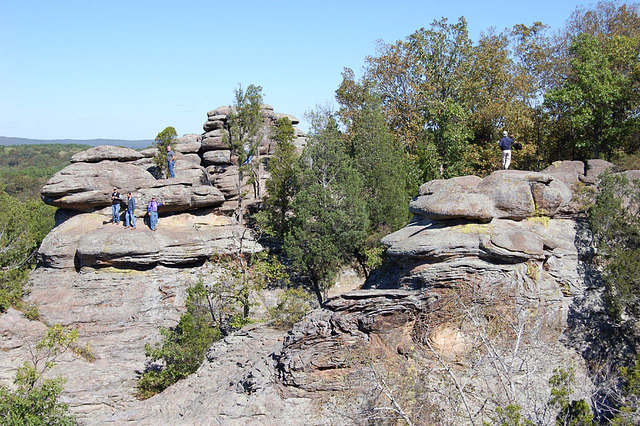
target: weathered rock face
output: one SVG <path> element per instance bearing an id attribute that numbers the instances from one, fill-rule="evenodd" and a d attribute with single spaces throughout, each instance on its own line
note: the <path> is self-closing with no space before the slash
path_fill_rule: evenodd
<path id="1" fill-rule="evenodd" d="M 383 238 L 391 263 L 367 279 L 363 290 L 337 296 L 293 327 L 278 355 L 279 378 L 291 395 L 351 395 L 348 404 L 362 408 L 357 414 L 367 417 L 366 406 L 390 406 L 389 401 L 367 399 L 365 395 L 385 388 L 393 392 L 403 409 L 411 412 L 415 422 L 429 424 L 471 422 L 470 418 L 490 418 L 495 407 L 514 401 L 541 424 L 552 422 L 554 413 L 540 411 L 536 404 L 547 402 L 552 368 L 574 366 L 580 384 L 576 397 L 589 399 L 592 385 L 580 353 L 562 337 L 568 329 L 567 314 L 588 290 L 580 261 L 589 253 L 576 247 L 583 238 L 580 205 L 572 196 L 575 183 L 587 184 L 612 165 L 597 161 L 586 167 L 580 162 L 558 163 L 541 173 L 498 171 L 486 178 L 466 177 L 430 182 L 420 188 L 419 196 L 411 202 L 412 221 L 404 228 Z"/>
<path id="2" fill-rule="evenodd" d="M 38 268 L 31 275 L 31 291 L 27 301 L 37 303 L 42 320 L 52 324 L 58 323 L 79 330 L 79 345 L 90 344 L 96 359 L 91 362 L 68 353 L 58 361 L 50 376 L 63 376 L 67 379 L 63 399 L 84 424 L 97 424 L 100 418 L 111 414 L 115 408 L 135 400 L 132 394 L 135 387 L 136 371 L 143 371 L 145 366 L 144 344 L 159 341 L 159 327 L 170 327 L 176 324 L 184 308 L 185 288 L 208 273 L 203 270 L 158 267 L 147 271 L 104 269 L 87 269 L 79 274 L 73 269 Z M 21 318 L 15 312 L 0 315 L 0 325 L 4 334 L 0 339 L 0 365 L 3 379 L 8 379 L 23 362 L 29 359 L 29 344 L 33 346 L 42 337 L 45 327 L 40 323 Z"/>
<path id="3" fill-rule="evenodd" d="M 157 152 L 157 148 L 149 148 L 139 152 L 132 149 L 108 146 L 100 146 L 75 154 L 72 158 L 72 164 L 52 177 L 40 192 L 45 203 L 66 209 L 87 212 L 111 205 L 110 196 L 113 188 L 118 188 L 122 194 L 131 191 L 140 205 L 148 203 L 152 195 L 166 198 L 167 202 L 164 211 L 178 212 L 208 207 L 222 207 L 226 200 L 235 200 L 239 194 L 237 158 L 233 157 L 224 138 L 227 134 L 228 117 L 232 107 L 220 107 L 208 113 L 203 135 L 189 134 L 179 137 L 174 147 L 176 154 L 175 179 L 155 180 L 156 168 L 152 158 Z M 262 119 L 261 140 L 257 155 L 253 160 L 257 166 L 257 179 L 255 191 L 247 192 L 247 203 L 256 203 L 263 194 L 265 181 L 268 175 L 263 165 L 275 151 L 275 142 L 271 140 L 271 129 L 279 118 L 287 116 L 295 125 L 299 123 L 298 119 L 290 115 L 275 113 L 272 106 L 263 105 L 261 111 Z M 296 144 L 303 147 L 306 142 L 304 133 L 296 128 Z M 220 212 L 226 212 L 227 208 L 222 208 Z"/>
<path id="4" fill-rule="evenodd" d="M 105 424 L 118 424 L 133 423 L 143 425 L 174 424 L 276 425 L 297 425 L 320 424 L 327 420 L 314 405 L 314 400 L 305 397 L 282 398 L 280 386 L 275 376 L 275 360 L 272 355 L 280 350 L 284 332 L 258 326 L 250 326 L 217 343 L 209 350 L 206 360 L 197 372 L 158 395 L 147 400 L 128 404 L 125 409 L 101 420 Z"/>
<path id="5" fill-rule="evenodd" d="M 98 146 L 73 155 L 71 158 L 72 163 L 82 162 L 89 163 L 95 163 L 107 160 L 124 162 L 137 160 L 143 158 L 144 154 L 129 148 L 110 146 Z"/>
<path id="6" fill-rule="evenodd" d="M 231 157 L 223 139 L 229 108 L 222 108 L 213 118 L 210 131 L 204 135 L 191 134 L 180 137 L 174 147 L 176 154 L 175 179 L 156 179 L 156 169 L 153 158 L 158 149 L 151 147 L 140 152 L 124 148 L 101 146 L 73 155 L 72 164 L 52 177 L 41 191 L 44 202 L 61 208 L 56 213 L 56 225 L 43 242 L 38 253 L 39 266 L 31 275 L 31 291 L 28 302 L 37 303 L 42 320 L 48 323 L 59 323 L 79 330 L 81 344 L 90 343 L 97 360 L 90 362 L 67 354 L 49 374 L 67 377 L 63 399 L 83 424 L 101 424 L 112 419 L 112 415 L 136 400 L 133 396 L 138 373 L 145 368 L 144 344 L 159 341 L 159 327 L 175 326 L 184 308 L 185 289 L 199 279 L 210 280 L 215 264 L 206 261 L 220 254 L 261 251 L 262 247 L 230 215 L 229 202 L 237 202 L 237 159 Z M 29 356 L 28 343 L 33 346 L 46 330 L 42 323 L 26 321 L 16 310 L 0 316 L 0 326 L 4 330 L 0 337 L 0 380 L 10 382 L 16 370 Z M 242 412 L 235 405 L 248 399 L 246 395 L 226 407 L 217 418 L 233 418 L 260 418 L 278 396 L 272 392 L 274 385 L 269 388 L 263 403 Z M 137 230 L 123 228 L 126 194 L 131 191 L 136 201 Z M 273 151 L 272 142 L 265 137 L 255 160 L 263 175 L 257 184 L 264 186 L 264 164 Z M 149 230 L 146 206 L 153 195 L 160 201 L 158 226 L 156 231 Z M 113 188 L 118 188 L 122 195 L 119 226 L 111 223 L 111 195 Z M 268 105 L 263 110 L 263 133 L 268 136 L 277 116 Z M 267 348 L 279 344 L 280 333 L 274 332 L 266 336 Z M 256 311 L 265 313 L 267 300 L 275 301 L 265 295 L 265 301 L 258 300 Z M 248 194 L 247 204 L 259 202 L 259 190 Z M 204 168 L 211 163 L 221 166 L 215 170 Z M 289 413 L 293 414 L 299 404 L 290 404 Z M 217 383 L 211 383 L 222 392 L 227 391 Z M 208 162 L 210 155 L 217 160 Z"/>
<path id="7" fill-rule="evenodd" d="M 230 107 L 221 107 L 209 113 L 204 135 L 189 134 L 179 137 L 174 147 L 176 152 L 175 179 L 155 179 L 156 167 L 152 158 L 157 152 L 157 148 L 149 148 L 140 152 L 126 148 L 100 146 L 75 154 L 70 165 L 52 177 L 40 192 L 44 201 L 65 210 L 59 212 L 59 224 L 43 243 L 39 255 L 42 266 L 60 268 L 91 266 L 150 267 L 160 264 L 170 265 L 187 264 L 204 260 L 218 251 L 229 251 L 234 245 L 234 234 L 241 234 L 228 223 L 222 224 L 214 216 L 232 213 L 237 205 L 239 190 L 245 193 L 245 206 L 258 203 L 264 191 L 264 183 L 268 175 L 264 169 L 264 163 L 274 151 L 276 145 L 270 140 L 271 128 L 277 119 L 285 115 L 274 113 L 272 106 L 264 105 L 262 109 L 263 125 L 262 131 L 263 137 L 256 161 L 259 179 L 252 185 L 247 185 L 249 176 L 245 176 L 239 189 L 237 158 L 233 157 L 224 139 Z M 121 217 L 126 209 L 126 193 L 131 192 L 137 203 L 136 217 L 143 218 L 147 204 L 154 195 L 163 204 L 159 209 L 160 231 L 150 236 L 144 226 L 138 226 L 137 233 L 123 233 L 118 227 L 104 228 L 110 219 L 111 193 L 117 187 L 122 194 Z M 173 217 L 173 213 L 193 212 Z M 303 132 L 296 130 L 298 137 L 303 138 Z M 85 212 L 77 217 L 71 212 Z M 297 124 L 295 117 L 286 115 Z M 190 219 L 197 216 L 201 222 Z"/>
<path id="8" fill-rule="evenodd" d="M 371 275 L 364 289 L 337 296 L 296 324 L 286 336 L 261 324 L 243 330 L 213 345 L 199 372 L 145 402 L 132 399 L 136 373 L 144 368 L 144 343 L 156 341 L 159 325 L 174 325 L 184 305 L 184 288 L 209 272 L 210 264 L 188 269 L 175 268 L 199 264 L 216 253 L 235 250 L 240 229 L 220 213 L 231 209 L 238 196 L 237 165 L 221 144 L 229 107 L 209 112 L 204 135 L 185 135 L 183 154 L 200 156 L 201 164 L 179 165 L 176 180 L 154 180 L 148 169 L 152 167 L 148 154 L 131 162 L 112 157 L 95 163 L 80 161 L 48 184 L 45 199 L 72 207 L 58 212 L 57 225 L 39 249 L 40 267 L 32 275 L 33 288 L 28 300 L 39 303 L 43 319 L 79 328 L 82 342 L 92 342 L 98 360 L 91 362 L 65 357 L 52 373 L 69 377 L 64 397 L 84 424 L 193 424 L 306 424 L 329 423 L 352 424 L 374 422 L 390 403 L 379 391 L 390 390 L 418 424 L 448 424 L 452 417 L 488 419 L 496 406 L 513 403 L 536 415 L 537 424 L 551 423 L 553 412 L 536 412 L 536 402 L 548 399 L 549 379 L 555 366 L 573 365 L 579 382 L 585 384 L 574 396 L 586 397 L 592 389 L 580 355 L 562 341 L 569 307 L 586 289 L 579 265 L 582 253 L 576 247 L 579 204 L 573 197 L 573 184 L 595 182 L 598 173 L 611 166 L 604 162 L 558 163 L 540 173 L 501 170 L 483 179 L 472 176 L 428 182 L 410 204 L 414 217 L 406 227 L 383 238 L 393 265 Z M 123 166 L 138 178 L 133 186 L 140 207 L 152 194 L 165 199 L 156 233 L 146 229 L 140 216 L 137 230 L 124 230 L 109 223 L 110 207 L 97 201 L 103 195 L 107 200 Z M 31 327 L 13 311 L 0 317 L 0 326 L 8 330 L 0 341 L 2 380 L 8 380 L 28 351 L 21 338 L 34 342 L 43 328 Z M 265 126 L 279 117 L 268 106 L 262 109 Z M 205 156 L 227 161 L 205 167 Z M 258 200 L 258 191 L 243 184 L 247 192 L 255 191 L 246 204 Z M 110 177 L 106 178 L 90 168 L 102 165 Z M 258 243 L 245 244 L 245 250 L 260 250 Z M 273 150 L 267 143 L 260 148 L 265 156 Z M 82 175 L 65 187 L 65 179 L 73 180 L 75 170 Z M 210 185 L 198 185 L 198 179 L 205 179 Z"/>

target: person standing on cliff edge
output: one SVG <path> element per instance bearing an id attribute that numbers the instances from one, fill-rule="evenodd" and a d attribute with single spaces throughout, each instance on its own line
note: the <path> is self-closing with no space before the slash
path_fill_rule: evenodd
<path id="1" fill-rule="evenodd" d="M 163 203 L 157 203 L 155 195 L 148 204 L 147 209 L 148 214 L 149 212 L 149 226 L 152 231 L 156 231 L 157 224 L 158 220 L 158 213 L 157 211 L 158 207 L 163 205 Z"/>
<path id="2" fill-rule="evenodd" d="M 498 144 L 502 151 L 502 166 L 503 170 L 507 170 L 509 167 L 511 161 L 512 149 L 514 142 L 514 140 L 508 136 L 508 132 L 503 130 L 503 136 L 500 140 Z"/>
<path id="3" fill-rule="evenodd" d="M 135 198 L 133 197 L 131 192 L 128 192 L 127 197 L 127 210 L 125 216 L 125 228 L 129 228 L 131 223 L 131 229 L 136 229 L 135 208 Z"/>
<path id="4" fill-rule="evenodd" d="M 111 193 L 112 207 L 112 223 L 117 224 L 119 224 L 119 215 L 121 196 L 117 188 L 114 188 L 112 195 Z"/>
<path id="5" fill-rule="evenodd" d="M 169 174 L 170 174 L 170 178 L 175 178 L 174 170 L 173 170 L 175 162 L 175 154 L 173 150 L 172 151 L 171 146 L 167 146 L 167 159 Z"/>

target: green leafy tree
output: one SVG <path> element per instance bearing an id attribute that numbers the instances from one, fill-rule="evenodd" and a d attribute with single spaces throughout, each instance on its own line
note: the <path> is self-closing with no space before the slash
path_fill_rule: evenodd
<path id="1" fill-rule="evenodd" d="M 245 183 L 245 177 L 249 178 L 247 183 L 253 184 L 256 198 L 260 197 L 259 175 L 260 165 L 258 148 L 263 135 L 261 134 L 262 124 L 261 108 L 262 104 L 262 87 L 250 84 L 245 91 L 239 85 L 235 91 L 235 98 L 233 107 L 227 119 L 224 139 L 231 152 L 231 156 L 237 158 L 238 165 L 237 174 L 237 184 L 238 194 L 236 217 L 241 226 L 244 221 L 244 209 L 243 202 L 245 195 L 243 187 Z"/>
<path id="2" fill-rule="evenodd" d="M 175 144 L 177 137 L 177 133 L 174 127 L 168 126 L 156 136 L 154 144 L 158 151 L 154 157 L 154 163 L 158 172 L 158 177 L 162 177 L 166 178 L 169 176 L 167 160 L 167 147 Z"/>
<path id="3" fill-rule="evenodd" d="M 286 116 L 277 121 L 271 137 L 277 142 L 275 151 L 268 164 L 268 169 L 270 176 L 266 183 L 267 194 L 263 203 L 263 210 L 256 215 L 261 226 L 270 234 L 283 241 L 287 228 L 288 216 L 290 212 L 290 205 L 295 189 L 295 169 L 298 158 L 296 148 L 293 143 L 294 135 L 294 129 L 291 122 Z"/>
<path id="4" fill-rule="evenodd" d="M 231 256 L 220 256 L 215 260 L 223 272 L 207 286 L 208 296 L 214 314 L 221 329 L 237 329 L 251 322 L 250 311 L 255 304 L 254 300 L 257 293 L 268 285 L 279 283 L 283 285 L 288 285 L 288 276 L 284 267 L 275 256 L 269 254 L 264 251 L 256 253 L 237 253 Z"/>
<path id="5" fill-rule="evenodd" d="M 187 289 L 186 312 L 181 317 L 175 328 L 162 328 L 160 332 L 163 340 L 155 345 L 145 344 L 145 353 L 151 362 L 162 361 L 162 365 L 151 366 L 138 380 L 136 395 L 143 400 L 160 392 L 179 380 L 196 371 L 202 362 L 207 350 L 213 342 L 221 337 L 220 331 L 211 312 L 207 296 L 207 291 L 202 281 L 199 282 Z"/>
<path id="6" fill-rule="evenodd" d="M 567 369 L 559 368 L 554 369 L 554 373 L 548 382 L 552 386 L 551 395 L 549 402 L 550 407 L 559 410 L 556 419 L 556 425 L 561 426 L 591 426 L 594 424 L 593 415 L 589 406 L 584 400 L 571 400 L 571 395 L 575 379 L 575 372 L 572 366 Z"/>
<path id="7" fill-rule="evenodd" d="M 68 412 L 68 405 L 57 400 L 63 389 L 65 378 L 43 379 L 44 373 L 55 365 L 55 360 L 73 346 L 79 336 L 77 330 L 68 330 L 59 325 L 50 326 L 45 335 L 32 352 L 32 360 L 18 369 L 14 383 L 17 387 L 13 392 L 5 386 L 0 384 L 0 417 L 2 425 L 77 425 L 76 419 Z"/>
<path id="8" fill-rule="evenodd" d="M 362 178 L 353 167 L 333 115 L 326 113 L 318 113 L 312 119 L 311 137 L 300 161 L 299 188 L 291 202 L 292 217 L 285 241 L 284 248 L 295 267 L 310 279 L 313 289 L 320 303 L 326 298 L 328 289 L 332 286 L 339 266 L 350 259 L 366 238 L 368 223 L 366 204 L 362 196 Z"/>
<path id="9" fill-rule="evenodd" d="M 311 310 L 310 295 L 302 288 L 290 288 L 285 291 L 278 299 L 277 305 L 269 309 L 269 315 L 273 320 L 276 327 L 285 329 L 289 328 L 299 321 Z"/>
<path id="10" fill-rule="evenodd" d="M 21 299 L 25 292 L 25 285 L 28 271 L 35 265 L 35 255 L 41 242 L 49 231 L 53 228 L 55 208 L 46 205 L 39 200 L 30 200 L 22 202 L 8 195 L 0 188 L 0 312 L 4 311 L 10 306 L 21 307 Z"/>
<path id="11" fill-rule="evenodd" d="M 620 368 L 620 375 L 624 383 L 622 393 L 621 403 L 618 412 L 611 420 L 611 424 L 615 426 L 630 426 L 637 425 L 640 421 L 640 354 L 637 354 L 633 365 Z"/>
<path id="12" fill-rule="evenodd" d="M 445 18 L 432 23 L 429 29 L 422 28 L 407 37 L 405 41 L 399 41 L 392 45 L 381 46 L 381 55 L 367 59 L 366 79 L 370 80 L 380 94 L 384 113 L 388 117 L 392 129 L 408 146 L 410 153 L 430 156 L 415 163 L 419 166 L 436 164 L 435 171 L 432 166 L 422 172 L 423 181 L 435 172 L 440 177 L 453 177 L 465 171 L 466 161 L 463 155 L 470 137 L 469 109 L 470 67 L 473 53 L 465 19 L 461 18 L 455 23 L 451 24 Z"/>
<path id="13" fill-rule="evenodd" d="M 601 154 L 610 155 L 614 150 L 624 147 L 628 138 L 637 124 L 637 113 L 640 107 L 640 94 L 637 90 L 640 82 L 640 64 L 638 60 L 640 52 L 640 37 L 613 36 L 602 39 L 592 35 L 583 33 L 574 38 L 569 48 L 570 64 L 568 75 L 560 86 L 547 92 L 545 101 L 560 123 L 564 123 L 566 129 L 570 132 L 571 142 L 576 154 L 583 158 L 591 153 L 598 159 Z"/>

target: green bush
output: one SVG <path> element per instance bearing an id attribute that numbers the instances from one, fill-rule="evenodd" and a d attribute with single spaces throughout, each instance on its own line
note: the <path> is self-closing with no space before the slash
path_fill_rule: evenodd
<path id="1" fill-rule="evenodd" d="M 25 291 L 24 287 L 28 272 L 35 263 L 35 254 L 40 243 L 53 226 L 55 208 L 44 204 L 39 200 L 30 200 L 23 202 L 7 194 L 0 187 L 0 247 L 3 247 L 0 251 L 0 312 L 4 311 L 10 306 L 19 307 L 20 301 Z"/>
<path id="2" fill-rule="evenodd" d="M 606 174 L 602 175 L 599 193 L 594 204 L 589 211 L 590 226 L 593 232 L 598 251 L 598 261 L 603 268 L 603 276 L 606 286 L 606 298 L 611 315 L 618 322 L 633 325 L 640 316 L 640 182 L 636 181 L 632 183 L 623 175 Z"/>
<path id="3" fill-rule="evenodd" d="M 161 328 L 162 341 L 153 345 L 145 344 L 145 353 L 151 362 L 163 361 L 163 366 L 153 366 L 145 372 L 138 380 L 136 396 L 141 399 L 146 399 L 158 393 L 197 370 L 202 362 L 210 345 L 221 337 L 219 329 L 214 323 L 214 319 L 210 312 L 206 297 L 206 290 L 202 281 L 187 289 L 187 312 L 181 316 L 178 325 L 174 328 Z"/>
<path id="4" fill-rule="evenodd" d="M 274 325 L 279 328 L 288 328 L 300 320 L 308 313 L 311 308 L 310 302 L 311 297 L 307 292 L 300 288 L 292 288 L 285 291 L 278 299 L 278 304 L 269 309 L 269 314 L 273 321 Z"/>
<path id="5" fill-rule="evenodd" d="M 17 387 L 13 392 L 5 386 L 0 384 L 0 425 L 65 425 L 77 425 L 75 418 L 68 413 L 68 405 L 57 400 L 63 389 L 65 378 L 43 379 L 43 374 L 55 365 L 56 358 L 73 346 L 79 336 L 77 330 L 68 330 L 59 325 L 54 325 L 48 329 L 46 334 L 36 346 L 36 351 L 32 353 L 32 360 L 18 369 L 14 383 Z"/>

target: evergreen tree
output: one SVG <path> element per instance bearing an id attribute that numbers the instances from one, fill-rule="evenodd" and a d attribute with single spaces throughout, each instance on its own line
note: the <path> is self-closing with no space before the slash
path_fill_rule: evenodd
<path id="1" fill-rule="evenodd" d="M 245 92 L 240 85 L 235 91 L 235 99 L 233 107 L 228 117 L 224 138 L 231 152 L 231 157 L 237 158 L 238 163 L 237 180 L 238 198 L 237 202 L 236 217 L 241 226 L 244 221 L 244 211 L 243 200 L 246 195 L 243 190 L 245 176 L 249 178 L 248 184 L 253 184 L 256 189 L 256 197 L 260 197 L 259 188 L 259 154 L 258 149 L 262 135 L 260 133 L 262 125 L 261 109 L 262 101 L 262 87 L 250 84 Z"/>
<path id="2" fill-rule="evenodd" d="M 321 304 L 327 296 L 327 291 L 333 284 L 339 266 L 350 259 L 365 239 L 368 226 L 366 204 L 362 195 L 362 180 L 359 174 L 352 166 L 339 132 L 335 119 L 330 115 L 319 114 L 315 116 L 309 144 L 303 153 L 300 163 L 301 167 L 298 178 L 298 191 L 291 202 L 292 216 L 291 223 L 285 238 L 285 251 L 298 269 L 309 277 L 316 295 Z"/>
<path id="3" fill-rule="evenodd" d="M 295 190 L 294 179 L 294 173 L 298 157 L 293 140 L 295 136 L 293 127 L 291 122 L 286 116 L 277 121 L 272 136 L 277 144 L 274 154 L 267 165 L 270 177 L 266 182 L 267 195 L 264 200 L 263 209 L 256 217 L 258 221 L 266 231 L 282 240 L 286 232 L 287 226 L 287 216 L 290 210 L 290 202 Z"/>
<path id="4" fill-rule="evenodd" d="M 168 177 L 167 151 L 167 147 L 175 144 L 177 133 L 174 127 L 169 126 L 157 134 L 154 144 L 158 150 L 158 151 L 154 157 L 154 162 L 157 172 L 157 177 Z"/>

